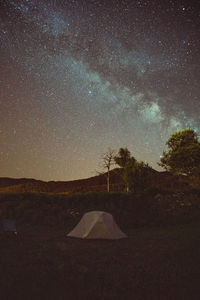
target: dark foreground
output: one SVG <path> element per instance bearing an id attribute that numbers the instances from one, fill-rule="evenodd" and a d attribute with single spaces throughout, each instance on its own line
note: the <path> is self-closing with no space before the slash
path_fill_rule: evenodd
<path id="1" fill-rule="evenodd" d="M 20 234 L 18 238 L 12 237 L 5 237 L 1 232 L 0 239 L 0 299 L 18 299 L 22 300 L 41 299 L 120 299 L 163 299 L 200 299 L 200 224 L 191 224 L 189 225 L 176 225 L 162 229 L 156 228 L 130 229 L 126 232 L 130 238 L 116 241 L 82 240 L 67 238 L 63 229 L 46 227 L 28 229 Z"/>

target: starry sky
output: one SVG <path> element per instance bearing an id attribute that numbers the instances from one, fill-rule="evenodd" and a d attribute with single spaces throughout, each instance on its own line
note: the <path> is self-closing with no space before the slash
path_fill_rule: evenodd
<path id="1" fill-rule="evenodd" d="M 99 169 L 100 157 L 109 147 L 118 151 L 120 147 L 127 147 L 136 158 L 147 162 L 156 169 L 166 141 L 173 132 L 190 127 L 199 132 L 200 122 L 200 11 L 198 7 L 199 1 L 171 0 L 164 1 L 152 0 L 98 0 L 2 0 L 0 11 L 1 25 L 0 30 L 1 63 L 0 75 L 0 176 L 20 178 L 25 177 L 46 180 L 70 180 L 94 176 Z"/>

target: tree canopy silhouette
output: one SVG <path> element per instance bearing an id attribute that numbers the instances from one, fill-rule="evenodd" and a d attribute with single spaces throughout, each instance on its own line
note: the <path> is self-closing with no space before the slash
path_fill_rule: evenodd
<path id="1" fill-rule="evenodd" d="M 200 175 L 200 144 L 197 133 L 191 129 L 186 129 L 184 130 L 173 133 L 166 143 L 168 147 L 168 151 L 164 151 L 159 163 L 157 163 L 168 171 L 177 174 L 181 174 L 189 176 L 194 175 Z"/>

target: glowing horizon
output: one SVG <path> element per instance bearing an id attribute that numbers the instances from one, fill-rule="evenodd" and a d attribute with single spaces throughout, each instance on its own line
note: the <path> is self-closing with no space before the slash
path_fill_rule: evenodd
<path id="1" fill-rule="evenodd" d="M 175 0 L 162 4 L 158 1 L 69 1 L 65 1 L 17 0 L 3 3 L 1 14 L 2 23 L 0 37 L 2 46 L 0 83 L 1 87 L 0 134 L 1 140 L 0 163 L 0 177 L 23 178 L 31 178 L 48 181 L 67 181 L 94 176 L 99 168 L 100 157 L 109 147 L 118 151 L 120 147 L 127 147 L 136 159 L 146 161 L 155 169 L 160 169 L 157 165 L 168 138 L 175 131 L 190 127 L 199 132 L 199 101 L 200 89 L 199 85 L 200 31 L 198 20 L 198 5 L 194 2 L 183 1 L 180 6 Z"/>

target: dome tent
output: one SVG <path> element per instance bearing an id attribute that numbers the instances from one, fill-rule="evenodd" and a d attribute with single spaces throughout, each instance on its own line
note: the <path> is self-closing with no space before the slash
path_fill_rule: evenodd
<path id="1" fill-rule="evenodd" d="M 128 237 L 120 230 L 120 229 L 115 222 L 111 214 L 108 213 L 103 211 L 92 211 L 84 214 L 80 221 L 75 227 L 69 234 L 66 235 L 69 237 L 73 237 L 87 239 L 119 239 Z"/>

